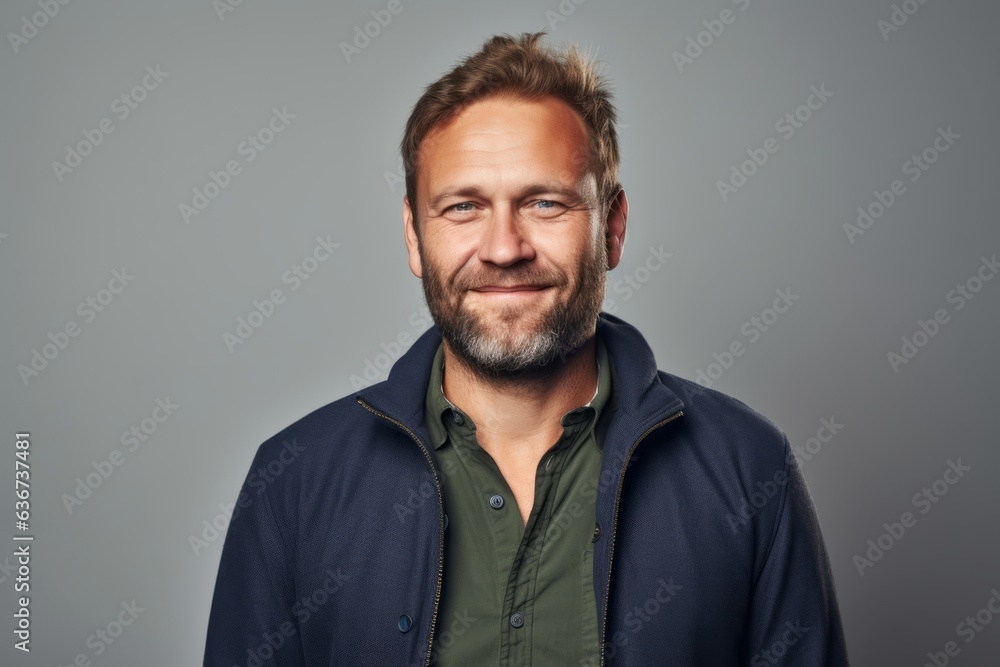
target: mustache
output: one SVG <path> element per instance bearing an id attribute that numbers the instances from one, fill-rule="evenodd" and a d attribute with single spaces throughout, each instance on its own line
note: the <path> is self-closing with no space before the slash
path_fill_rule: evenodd
<path id="1" fill-rule="evenodd" d="M 519 273 L 487 274 L 488 275 L 479 274 L 463 279 L 456 279 L 455 287 L 463 289 L 479 289 L 485 287 L 495 287 L 508 288 L 520 286 L 547 287 L 562 284 L 561 276 L 553 276 L 534 273 L 517 272 Z"/>

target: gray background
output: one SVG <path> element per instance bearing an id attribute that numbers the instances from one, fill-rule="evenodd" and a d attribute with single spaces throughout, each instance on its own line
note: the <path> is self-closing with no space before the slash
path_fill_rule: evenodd
<path id="1" fill-rule="evenodd" d="M 37 0 L 5 0 L 0 8 L 0 149 L 0 272 L 4 371 L 0 376 L 0 539 L 14 535 L 14 432 L 32 433 L 32 653 L 14 651 L 11 630 L 3 630 L 0 664 L 66 665 L 82 652 L 96 665 L 199 665 L 222 536 L 196 550 L 191 544 L 236 496 L 259 442 L 310 411 L 353 391 L 368 362 L 386 362 L 400 333 L 414 337 L 427 327 L 420 285 L 405 264 L 397 149 L 405 118 L 424 87 L 492 34 L 549 28 L 552 41 L 576 40 L 606 62 L 622 120 L 623 179 L 631 206 L 624 260 L 609 276 L 607 308 L 643 331 L 662 369 L 692 379 L 737 339 L 747 350 L 712 384 L 768 416 L 801 446 L 831 417 L 845 426 L 802 465 L 830 551 L 853 665 L 919 665 L 954 640 L 962 652 L 949 663 L 966 667 L 998 664 L 1000 617 L 967 642 L 955 626 L 984 607 L 1000 580 L 996 349 L 1000 280 L 991 280 L 960 310 L 945 297 L 1000 249 L 997 215 L 997 5 L 987 2 L 930 0 L 885 39 L 877 21 L 890 21 L 893 3 L 775 0 L 620 3 L 601 0 L 501 3 L 402 1 L 403 10 L 348 63 L 341 49 L 385 2 L 336 3 L 247 0 L 220 16 L 211 2 L 73 0 L 15 51 L 7 35 L 40 10 Z M 277 287 L 287 301 L 231 353 L 222 337 Z M 725 202 L 715 186 L 770 136 L 781 147 Z M 862 576 L 853 560 L 908 510 L 918 522 Z M 851 243 L 844 228 L 896 178 L 907 187 L 885 214 Z M 188 225 L 178 209 L 234 158 L 243 169 Z M 60 182 L 51 165 L 107 117 L 116 128 Z M 941 307 L 951 316 L 914 358 L 894 371 L 887 358 Z M 972 469 L 925 515 L 910 500 L 958 460 Z M 800 298 L 753 343 L 740 329 L 785 287 Z M 72 319 L 81 331 L 27 384 L 17 371 Z M 117 448 L 125 460 L 82 504 L 68 511 L 63 498 Z M 961 136 L 915 183 L 901 171 L 905 162 L 933 144 L 939 126 Z M 681 72 L 672 57 L 726 8 L 734 20 Z M 281 275 L 311 254 L 319 235 L 341 245 L 297 291 Z M 87 641 L 133 599 L 144 611 L 99 657 Z M 135 279 L 89 324 L 76 310 L 124 267 Z M 787 140 L 774 126 L 821 84 L 834 94 Z M 251 163 L 237 149 L 283 107 L 296 116 Z M 110 106 L 158 64 L 169 75 L 123 120 Z M 119 440 L 167 397 L 179 407 L 132 453 Z M 0 607 L 10 627 L 15 597 L 12 577 L 0 574 Z M 673 254 L 657 271 L 645 272 L 650 246 Z M 641 288 L 623 290 L 627 275 Z"/>

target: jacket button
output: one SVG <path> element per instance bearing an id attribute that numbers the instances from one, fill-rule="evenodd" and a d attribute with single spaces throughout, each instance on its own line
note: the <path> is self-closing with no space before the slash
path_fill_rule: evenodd
<path id="1" fill-rule="evenodd" d="M 397 624 L 398 629 L 403 633 L 407 632 L 411 629 L 412 625 L 412 620 L 410 616 L 404 614 L 399 617 Z"/>
<path id="2" fill-rule="evenodd" d="M 599 538 L 600 537 L 601 531 L 599 523 L 595 523 L 595 528 L 593 537 L 592 542 L 596 542 Z"/>
<path id="3" fill-rule="evenodd" d="M 497 509 L 501 509 L 504 505 L 504 500 L 502 496 L 498 494 L 495 494 L 490 497 L 489 502 L 492 508 Z"/>
<path id="4" fill-rule="evenodd" d="M 456 424 L 461 425 L 463 424 L 464 420 L 463 416 L 459 413 L 456 410 L 453 414 L 453 419 Z"/>
<path id="5" fill-rule="evenodd" d="M 510 617 L 510 625 L 515 628 L 521 628 L 524 624 L 524 615 L 519 612 L 514 612 Z"/>

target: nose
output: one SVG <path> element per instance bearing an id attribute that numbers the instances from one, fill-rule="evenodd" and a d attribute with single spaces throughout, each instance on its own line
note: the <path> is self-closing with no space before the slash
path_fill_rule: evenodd
<path id="1" fill-rule="evenodd" d="M 500 204 L 494 208 L 484 227 L 478 255 L 478 259 L 483 262 L 488 262 L 501 266 L 508 266 L 523 260 L 532 260 L 535 254 L 524 228 L 525 222 L 510 205 Z"/>

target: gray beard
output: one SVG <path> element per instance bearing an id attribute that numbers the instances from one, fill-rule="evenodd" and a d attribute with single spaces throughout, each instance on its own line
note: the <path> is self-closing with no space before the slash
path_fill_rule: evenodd
<path id="1" fill-rule="evenodd" d="M 439 275 L 420 253 L 426 276 L 422 282 L 428 308 L 445 341 L 464 366 L 483 381 L 493 383 L 509 380 L 549 376 L 593 335 L 605 294 L 607 258 L 607 250 L 602 242 L 593 257 L 588 257 L 578 269 L 581 283 L 567 304 L 560 303 L 545 314 L 539 327 L 533 332 L 513 339 L 492 335 L 475 315 L 449 301 Z M 507 322 L 517 322 L 522 316 L 514 307 L 507 307 L 497 314 L 498 327 Z M 518 271 L 517 281 L 531 283 L 546 282 L 523 271 Z M 512 275 L 516 270 L 507 270 Z"/>

